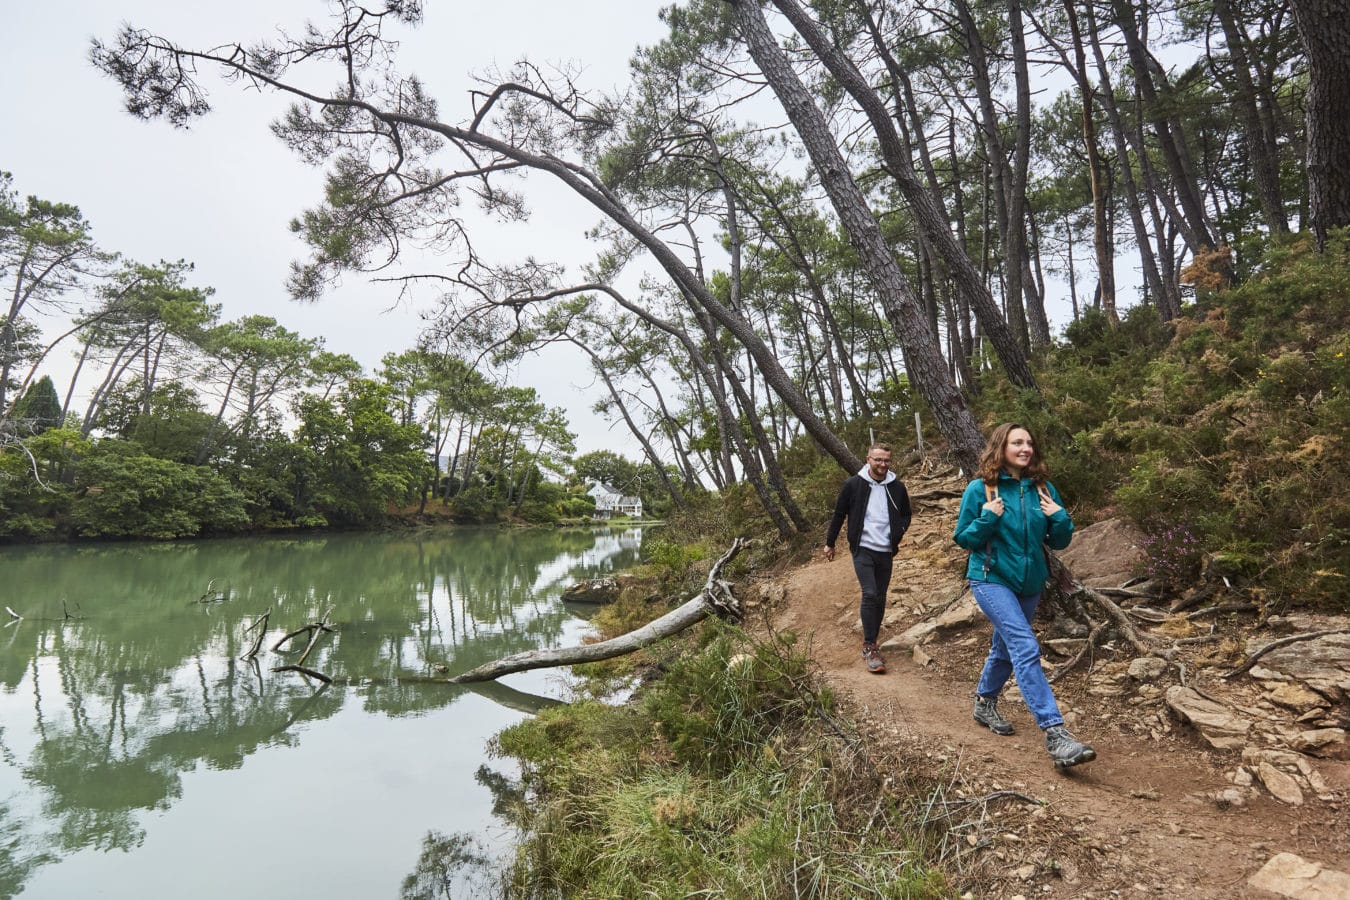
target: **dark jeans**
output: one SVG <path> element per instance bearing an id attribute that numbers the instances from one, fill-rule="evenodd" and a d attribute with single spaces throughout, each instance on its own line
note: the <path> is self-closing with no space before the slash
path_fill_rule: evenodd
<path id="1" fill-rule="evenodd" d="M 887 552 L 879 551 L 860 546 L 852 556 L 854 569 L 861 588 L 860 616 L 863 628 L 863 639 L 865 643 L 876 643 L 884 614 L 887 594 L 893 567 L 893 555 Z"/>

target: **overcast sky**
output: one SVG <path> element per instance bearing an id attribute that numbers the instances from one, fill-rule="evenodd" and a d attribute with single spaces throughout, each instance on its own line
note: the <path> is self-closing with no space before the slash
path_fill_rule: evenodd
<path id="1" fill-rule="evenodd" d="M 215 111 L 186 131 L 133 119 L 123 111 L 120 89 L 88 64 L 90 38 L 111 39 L 123 21 L 190 46 L 247 43 L 324 16 L 328 6 L 320 0 L 241 0 L 212 4 L 163 0 L 46 0 L 9 4 L 0 50 L 0 170 L 10 171 L 18 193 L 79 205 L 101 247 L 142 263 L 183 259 L 196 264 L 191 284 L 214 287 L 225 318 L 264 313 L 306 337 L 323 336 L 329 351 L 352 354 L 371 372 L 385 353 L 410 348 L 420 328 L 419 308 L 392 308 L 394 290 L 353 276 L 315 305 L 289 300 L 283 285 L 290 261 L 304 255 L 304 247 L 287 230 L 288 221 L 320 198 L 321 172 L 304 166 L 267 129 L 286 101 L 207 79 Z M 576 62 L 582 66 L 581 87 L 606 91 L 627 81 L 627 61 L 636 47 L 657 41 L 665 31 L 656 14 L 666 0 L 498 0 L 494 2 L 432 2 L 420 29 L 407 33 L 399 55 L 402 71 L 419 74 L 447 119 L 458 120 L 469 107 L 470 73 L 496 66 L 505 69 L 525 55 L 537 62 Z M 582 233 L 598 219 L 595 212 L 536 175 L 528 186 L 533 218 L 528 226 L 492 225 L 474 237 L 490 261 L 507 262 L 529 256 L 568 264 L 573 271 L 594 256 Z M 588 410 L 601 393 L 578 359 L 559 350 L 522 368 L 514 381 L 534 387 L 549 406 L 566 406 L 582 452 L 605 448 L 638 455 L 622 424 L 612 429 Z M 68 350 L 51 370 L 60 392 L 69 377 Z"/>

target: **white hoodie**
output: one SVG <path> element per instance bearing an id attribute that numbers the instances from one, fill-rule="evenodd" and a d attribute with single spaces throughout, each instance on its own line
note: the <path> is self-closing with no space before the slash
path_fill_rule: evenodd
<path id="1" fill-rule="evenodd" d="M 888 492 L 884 486 L 897 478 L 894 473 L 888 471 L 884 479 L 879 482 L 873 479 L 868 466 L 864 465 L 858 474 L 870 488 L 869 496 L 859 545 L 877 551 L 890 553 L 892 549 Z"/>

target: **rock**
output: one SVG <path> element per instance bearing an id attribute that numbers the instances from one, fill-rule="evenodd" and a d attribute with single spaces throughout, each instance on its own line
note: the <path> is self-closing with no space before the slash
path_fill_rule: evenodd
<path id="1" fill-rule="evenodd" d="M 782 604 L 786 599 L 787 594 L 785 585 L 780 582 L 770 582 L 760 586 L 760 600 L 764 603 L 771 606 L 777 606 Z"/>
<path id="2" fill-rule="evenodd" d="M 1057 638 L 1046 640 L 1041 642 L 1042 647 L 1060 656 L 1067 657 L 1072 657 L 1078 653 L 1086 642 L 1083 638 Z"/>
<path id="3" fill-rule="evenodd" d="M 1350 743 L 1347 743 L 1347 733 L 1345 729 L 1336 727 L 1315 729 L 1301 732 L 1291 742 L 1292 749 L 1318 757 L 1336 759 L 1350 759 Z"/>
<path id="4" fill-rule="evenodd" d="M 1238 808 L 1245 807 L 1247 802 L 1247 793 L 1239 788 L 1229 788 L 1209 795 L 1212 801 L 1222 809 L 1231 807 Z"/>
<path id="5" fill-rule="evenodd" d="M 1268 690 L 1266 697 L 1270 701 L 1300 714 L 1305 713 L 1315 708 L 1321 708 L 1326 706 L 1326 700 L 1319 694 L 1306 688 L 1299 684 L 1290 682 L 1281 682 Z"/>
<path id="6" fill-rule="evenodd" d="M 1174 685 L 1168 689 L 1165 695 L 1165 702 L 1177 715 L 1194 726 L 1211 746 L 1217 749 L 1236 749 L 1245 746 L 1246 737 L 1252 726 L 1251 720 L 1218 703 L 1206 699 L 1190 688 Z"/>
<path id="7" fill-rule="evenodd" d="M 1293 777 L 1283 772 L 1268 762 L 1261 761 L 1256 768 L 1256 776 L 1270 793 L 1278 800 L 1290 805 L 1301 806 L 1304 801 L 1302 792 L 1297 782 Z"/>
<path id="8" fill-rule="evenodd" d="M 1075 531 L 1071 546 L 1058 554 L 1077 579 L 1089 587 L 1116 587 L 1133 578 L 1145 554 L 1140 550 L 1142 533 L 1121 519 L 1108 519 Z"/>
<path id="9" fill-rule="evenodd" d="M 923 650 L 921 646 L 914 646 L 912 652 L 912 659 L 915 664 L 921 666 L 927 666 L 933 662 L 932 657 Z"/>
<path id="10" fill-rule="evenodd" d="M 1168 666 L 1166 661 L 1157 657 L 1140 657 L 1131 661 L 1128 670 L 1128 676 L 1133 680 L 1141 682 L 1153 682 L 1166 673 Z"/>
<path id="11" fill-rule="evenodd" d="M 1291 853 L 1283 852 L 1274 856 L 1247 881 L 1249 886 L 1285 897 L 1301 900 L 1329 900 L 1350 897 L 1350 874 L 1326 868 L 1319 863 L 1313 862 Z"/>
<path id="12" fill-rule="evenodd" d="M 973 596 L 966 596 L 948 609 L 935 620 L 936 626 L 941 629 L 964 627 L 977 623 L 982 619 L 982 615 L 975 601 Z"/>
<path id="13" fill-rule="evenodd" d="M 607 576 L 599 578 L 590 579 L 576 583 L 562 593 L 561 599 L 565 601 L 585 603 L 610 603 L 618 598 L 621 588 L 619 580 L 613 576 Z"/>
<path id="14" fill-rule="evenodd" d="M 917 624 L 908 629 L 900 635 L 883 643 L 883 647 L 907 650 L 926 642 L 939 629 L 935 621 L 926 621 Z"/>
<path id="15" fill-rule="evenodd" d="M 1350 634 L 1334 634 L 1285 646 L 1272 651 L 1261 658 L 1261 666 L 1299 680 L 1335 704 L 1350 698 Z M 1268 636 L 1258 636 L 1248 641 L 1247 652 L 1252 653 L 1268 642 Z"/>

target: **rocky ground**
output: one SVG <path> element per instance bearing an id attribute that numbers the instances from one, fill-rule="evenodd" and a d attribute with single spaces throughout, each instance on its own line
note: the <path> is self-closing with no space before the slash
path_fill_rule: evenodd
<path id="1" fill-rule="evenodd" d="M 1000 708 L 1017 726 L 1017 735 L 999 738 L 971 721 L 972 688 L 988 646 L 990 628 L 963 587 L 965 554 L 950 541 L 963 481 L 940 474 L 907 479 L 917 514 L 897 560 L 882 641 L 888 674 L 871 676 L 860 661 L 856 582 L 846 553 L 832 562 L 816 561 L 752 588 L 749 603 L 761 624 L 806 635 L 823 673 L 859 722 L 875 755 L 941 778 L 951 823 L 947 857 L 979 897 L 1100 897 L 1137 896 L 1350 898 L 1350 743 L 1350 618 L 1264 616 L 1264 610 L 1213 611 L 1214 607 L 1251 605 L 1236 585 L 1224 584 L 1189 609 L 1184 598 L 1154 597 L 1127 584 L 1137 553 L 1134 534 L 1116 522 L 1082 529 L 1063 559 L 1084 583 L 1097 587 L 1129 625 L 1092 628 L 1110 620 L 1111 610 L 1088 597 L 1081 608 L 1091 621 L 1066 613 L 1038 623 L 1048 672 L 1064 669 L 1054 686 L 1072 731 L 1099 751 L 1097 761 L 1062 774 L 1050 765 L 1034 722 L 1011 687 Z M 1245 674 L 1222 677 L 1272 641 L 1324 631 L 1341 633 L 1293 641 L 1266 654 Z"/>

